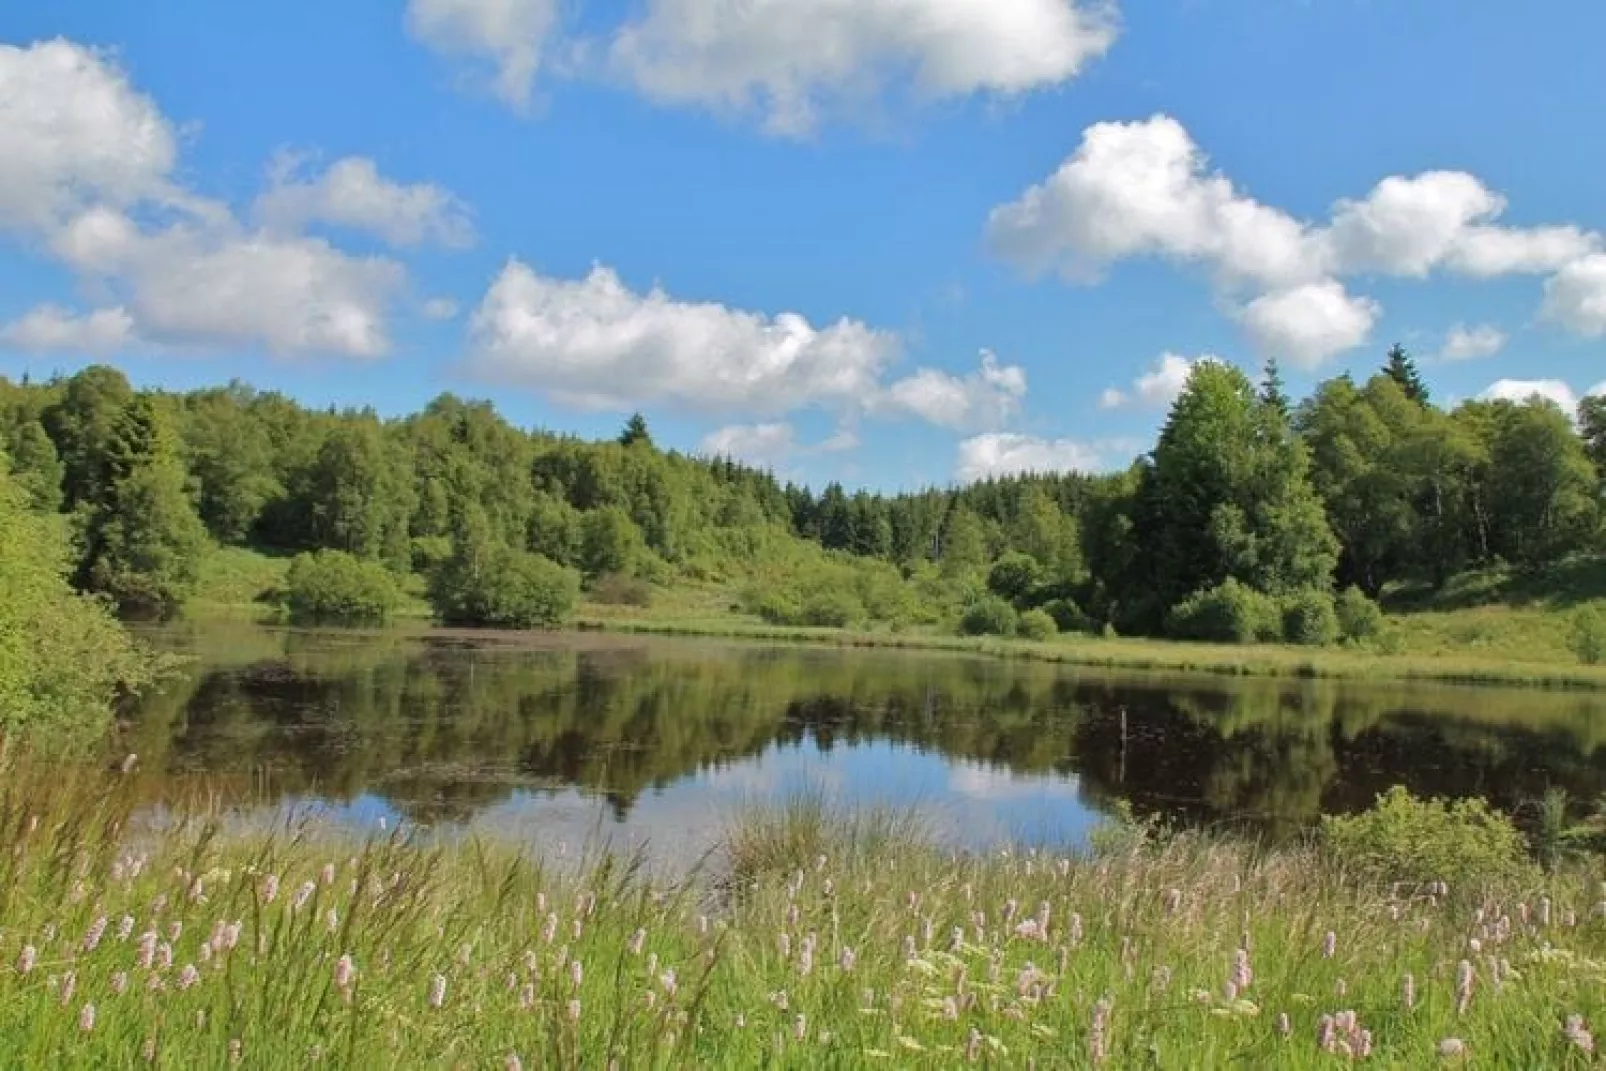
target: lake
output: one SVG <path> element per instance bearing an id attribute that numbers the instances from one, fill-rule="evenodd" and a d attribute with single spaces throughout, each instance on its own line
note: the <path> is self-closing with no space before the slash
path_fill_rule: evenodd
<path id="1" fill-rule="evenodd" d="M 975 847 L 1007 842 L 1076 845 L 1118 804 L 1184 824 L 1242 827 L 1282 837 L 1327 813 L 1356 810 L 1396 782 L 1422 795 L 1479 795 L 1512 810 L 1560 785 L 1582 806 L 1606 791 L 1606 695 L 1457 687 L 1142 675 L 951 654 L 574 634 L 304 630 L 205 623 L 148 630 L 149 639 L 193 659 L 184 677 L 143 701 L 118 743 L 140 754 L 140 778 L 155 800 L 202 789 L 249 818 L 311 810 L 357 827 L 410 823 L 531 838 L 575 848 L 601 841 L 674 857 L 692 857 L 709 844 L 726 818 L 744 805 L 815 791 L 840 804 L 914 806 L 956 844 Z"/>

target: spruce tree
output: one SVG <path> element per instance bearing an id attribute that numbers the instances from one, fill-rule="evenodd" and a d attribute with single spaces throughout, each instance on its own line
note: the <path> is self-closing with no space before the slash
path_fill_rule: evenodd
<path id="1" fill-rule="evenodd" d="M 1414 360 L 1400 344 L 1396 343 L 1388 350 L 1383 371 L 1399 385 L 1409 399 L 1421 405 L 1427 405 L 1430 399 L 1429 391 L 1417 368 Z"/>

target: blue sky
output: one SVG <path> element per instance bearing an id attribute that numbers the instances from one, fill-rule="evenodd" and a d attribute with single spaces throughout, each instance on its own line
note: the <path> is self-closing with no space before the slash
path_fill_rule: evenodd
<path id="1" fill-rule="evenodd" d="M 1148 443 L 1191 360 L 1210 354 L 1254 368 L 1275 353 L 1296 393 L 1340 370 L 1370 371 L 1395 339 L 1415 351 L 1441 399 L 1539 391 L 1563 401 L 1606 386 L 1606 140 L 1598 137 L 1606 4 L 1557 0 L 1524 14 L 1496 0 L 1166 0 L 1118 5 L 1077 0 L 764 0 L 739 19 L 715 0 L 358 0 L 224 5 L 196 0 L 76 1 L 0 7 L 0 374 L 37 376 L 110 360 L 140 383 L 187 387 L 241 378 L 309 401 L 409 412 L 442 390 L 491 398 L 517 423 L 606 435 L 640 407 L 668 446 L 732 451 L 794 477 L 896 488 L 1021 467 L 1122 465 Z"/>

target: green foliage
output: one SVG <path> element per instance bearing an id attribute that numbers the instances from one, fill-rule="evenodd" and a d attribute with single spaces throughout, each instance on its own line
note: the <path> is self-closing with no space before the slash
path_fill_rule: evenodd
<path id="1" fill-rule="evenodd" d="M 1030 609 L 1019 615 L 1018 630 L 1021 637 L 1038 642 L 1046 641 L 1053 638 L 1059 631 L 1055 619 L 1042 609 Z"/>
<path id="2" fill-rule="evenodd" d="M 1167 618 L 1167 632 L 1174 638 L 1206 642 L 1246 644 L 1279 640 L 1283 633 L 1283 624 L 1276 601 L 1230 577 L 1220 585 L 1194 593 L 1172 608 Z"/>
<path id="3" fill-rule="evenodd" d="M 554 628 L 566 622 L 580 593 L 580 577 L 575 571 L 538 555 L 496 544 L 486 549 L 473 568 L 449 565 L 441 571 L 450 581 L 432 588 L 432 601 L 441 620 L 447 624 L 521 629 Z"/>
<path id="4" fill-rule="evenodd" d="M 1339 594 L 1334 603 L 1339 635 L 1342 640 L 1354 643 L 1364 643 L 1375 639 L 1383 633 L 1385 620 L 1382 608 L 1358 587 L 1352 586 L 1345 589 Z"/>
<path id="5" fill-rule="evenodd" d="M 1588 665 L 1599 665 L 1606 661 L 1606 605 L 1594 604 L 1578 608 L 1570 617 L 1568 632 L 1568 646 L 1581 663 Z"/>
<path id="6" fill-rule="evenodd" d="M 1531 876 L 1524 837 L 1509 818 L 1477 799 L 1456 800 L 1418 799 L 1400 785 L 1378 797 L 1371 810 L 1357 815 L 1323 817 L 1322 836 L 1335 861 L 1381 881 L 1418 883 L 1447 882 L 1452 889 L 1478 889 Z"/>
<path id="7" fill-rule="evenodd" d="M 1092 633 L 1097 631 L 1097 624 L 1073 599 L 1063 597 L 1049 600 L 1040 607 L 1053 621 L 1058 632 Z"/>
<path id="8" fill-rule="evenodd" d="M 1009 552 L 997 560 L 987 574 L 987 587 L 994 594 L 1009 601 L 1017 607 L 1025 606 L 1033 592 L 1041 585 L 1044 579 L 1044 569 L 1037 559 L 1023 552 Z"/>
<path id="9" fill-rule="evenodd" d="M 1196 365 L 1160 436 L 1151 464 L 1143 471 L 1134 511 L 1132 574 L 1124 582 L 1159 599 L 1156 609 L 1232 579 L 1259 591 L 1275 594 L 1329 584 L 1339 549 L 1308 476 L 1308 454 L 1279 409 L 1260 400 L 1248 379 L 1238 369 L 1214 361 Z"/>
<path id="10" fill-rule="evenodd" d="M 965 608 L 959 622 L 959 632 L 964 635 L 986 635 L 1009 636 L 1018 632 L 1019 617 L 1014 607 L 1008 600 L 993 594 L 984 594 L 973 601 Z"/>
<path id="11" fill-rule="evenodd" d="M 381 564 L 340 551 L 321 550 L 298 555 L 291 563 L 286 580 L 286 604 L 291 620 L 299 623 L 374 624 L 386 621 L 400 602 L 401 595 L 394 576 Z"/>
<path id="12" fill-rule="evenodd" d="M 812 627 L 848 628 L 862 620 L 864 612 L 859 600 L 849 593 L 838 591 L 819 591 L 805 597 L 801 608 L 799 624 Z"/>
<path id="13" fill-rule="evenodd" d="M 10 476 L 4 452 L 0 450 L 0 593 L 0 734 L 22 734 L 45 748 L 93 742 L 109 723 L 114 703 L 121 694 L 150 682 L 155 664 L 116 622 L 103 601 L 74 593 L 67 580 L 68 548 L 60 519 L 30 512 L 29 493 Z"/>
<path id="14" fill-rule="evenodd" d="M 1413 359 L 1402 346 L 1396 343 L 1388 351 L 1382 372 L 1395 382 L 1407 398 L 1417 404 L 1426 406 L 1430 399 L 1430 393 Z"/>
<path id="15" fill-rule="evenodd" d="M 1304 646 L 1328 646 L 1338 641 L 1341 630 L 1333 596 L 1326 590 L 1307 589 L 1284 596 L 1281 601 L 1283 638 L 1286 643 Z"/>
<path id="16" fill-rule="evenodd" d="M 583 514 L 581 519 L 578 564 L 586 577 L 597 577 L 605 574 L 629 571 L 644 548 L 640 530 L 621 507 L 608 506 Z"/>

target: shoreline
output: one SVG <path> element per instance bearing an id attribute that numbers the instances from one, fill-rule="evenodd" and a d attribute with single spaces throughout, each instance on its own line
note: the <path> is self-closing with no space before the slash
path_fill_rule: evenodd
<path id="1" fill-rule="evenodd" d="M 1606 692 L 1606 667 L 1462 658 L 1385 655 L 1346 649 L 1305 649 L 1271 645 L 1236 647 L 1152 639 L 1077 637 L 1038 642 L 992 637 L 966 637 L 913 633 L 883 633 L 732 622 L 658 620 L 581 613 L 566 626 L 565 631 L 695 637 L 861 649 L 881 649 L 967 653 L 996 658 L 1115 670 L 1188 673 L 1216 676 L 1451 685 L 1581 692 Z"/>

